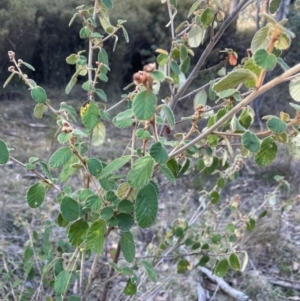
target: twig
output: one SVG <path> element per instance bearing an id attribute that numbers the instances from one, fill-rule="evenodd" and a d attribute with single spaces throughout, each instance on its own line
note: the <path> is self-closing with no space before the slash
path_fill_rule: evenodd
<path id="1" fill-rule="evenodd" d="M 109 273 L 108 278 L 106 281 L 102 295 L 101 299 L 98 300 L 100 301 L 105 301 L 107 296 L 109 285 L 110 281 L 113 279 L 112 277 L 114 273 L 114 269 L 111 265 Z M 121 250 L 121 249 L 120 240 L 118 244 L 113 262 L 116 263 L 118 262 Z"/>
<path id="2" fill-rule="evenodd" d="M 108 112 L 112 110 L 121 104 L 127 99 L 125 98 L 122 99 L 117 103 L 112 106 L 105 111 L 106 112 Z"/>
<path id="3" fill-rule="evenodd" d="M 199 267 L 199 269 L 201 272 L 202 273 L 212 281 L 215 282 L 222 291 L 230 296 L 236 300 L 241 301 L 251 301 L 251 299 L 245 294 L 244 293 L 233 288 L 222 278 L 216 276 L 208 269 L 204 267 Z"/>
<path id="4" fill-rule="evenodd" d="M 84 294 L 84 298 L 86 298 L 88 294 L 90 289 L 93 282 L 93 276 L 99 259 L 99 255 L 96 255 L 94 258 L 90 271 L 89 270 L 88 280 L 85 290 Z"/>
<path id="5" fill-rule="evenodd" d="M 281 83 L 288 77 L 300 71 L 300 63 L 295 66 L 276 78 L 267 83 L 260 88 L 254 91 L 243 100 L 239 103 L 230 111 L 209 128 L 203 133 L 185 145 L 181 148 L 175 151 L 172 151 L 169 155 L 169 159 L 175 157 L 195 144 L 209 135 L 230 118 L 236 114 L 240 110 L 251 102 L 257 97 L 275 86 Z"/>
<path id="6" fill-rule="evenodd" d="M 200 69 L 210 53 L 224 33 L 227 28 L 242 8 L 249 0 L 242 0 L 224 22 L 214 37 L 212 41 L 208 44 L 206 48 L 203 52 L 197 63 L 185 82 L 178 91 L 178 92 L 174 98 L 172 99 L 170 105 L 172 109 L 176 106 L 177 102 L 184 93 L 186 90 L 190 85 Z"/>

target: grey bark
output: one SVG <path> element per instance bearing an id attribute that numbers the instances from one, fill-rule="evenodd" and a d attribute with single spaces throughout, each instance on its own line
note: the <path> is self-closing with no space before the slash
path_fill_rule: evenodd
<path id="1" fill-rule="evenodd" d="M 280 5 L 277 11 L 276 15 L 276 19 L 277 21 L 281 21 L 282 19 L 286 18 L 287 15 L 289 11 L 290 2 L 292 1 L 288 0 L 282 0 Z"/>

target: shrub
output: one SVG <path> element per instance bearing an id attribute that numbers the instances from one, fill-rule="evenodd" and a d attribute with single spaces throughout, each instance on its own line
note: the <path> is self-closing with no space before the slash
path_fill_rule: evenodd
<path id="1" fill-rule="evenodd" d="M 43 250 L 45 264 L 40 270 L 41 284 L 52 288 L 58 300 L 64 300 L 68 295 L 70 300 L 88 300 L 93 292 L 94 286 L 103 268 L 104 278 L 101 289 L 102 295 L 100 300 L 106 301 L 110 283 L 117 277 L 126 278 L 126 285 L 122 292 L 128 296 L 135 295 L 146 279 L 156 283 L 158 278 L 155 269 L 163 259 L 170 255 L 176 261 L 178 274 L 183 274 L 194 267 L 188 257 L 193 256 L 200 267 L 209 264 L 216 276 L 223 277 L 229 269 L 243 271 L 247 263 L 247 252 L 237 249 L 243 232 L 253 230 L 257 218 L 262 218 L 267 212 L 250 211 L 246 216 L 231 214 L 238 207 L 239 199 L 232 200 L 225 230 L 219 233 L 212 226 L 220 212 L 211 215 L 211 220 L 195 227 L 195 223 L 201 214 L 202 209 L 219 203 L 222 190 L 225 185 L 236 178 L 245 158 L 253 157 L 258 166 L 270 165 L 276 159 L 278 144 L 287 144 L 291 154 L 299 158 L 299 143 L 298 126 L 300 122 L 300 106 L 291 103 L 295 116 L 282 112 L 279 117 L 272 115 L 265 116 L 267 131 L 255 132 L 251 129 L 255 114 L 249 105 L 256 97 L 289 79 L 290 94 L 295 101 L 300 101 L 298 73 L 300 69 L 300 63 L 289 69 L 280 56 L 282 51 L 289 47 L 294 34 L 284 27 L 285 21 L 278 22 L 269 14 L 265 14 L 268 24 L 258 31 L 253 38 L 248 55 L 237 64 L 237 55 L 233 48 L 223 50 L 227 57 L 223 64 L 233 70 L 227 74 L 226 68 L 220 66 L 219 77 L 209 81 L 205 85 L 187 93 L 188 89 L 225 30 L 247 2 L 243 0 L 226 19 L 222 6 L 218 1 L 207 2 L 197 1 L 190 6 L 187 20 L 175 27 L 177 0 L 161 1 L 167 6 L 170 19 L 168 25 L 171 35 L 169 47 L 156 48 L 157 62 L 149 62 L 140 70 L 133 74 L 133 81 L 116 105 L 108 106 L 106 93 L 97 85 L 99 81 L 107 83 L 111 64 L 104 46 L 110 40 L 115 48 L 119 39 L 117 33 L 122 32 L 125 42 L 129 41 L 125 20 L 119 19 L 115 24 L 110 22 L 109 11 L 113 5 L 111 0 L 95 0 L 92 7 L 78 6 L 70 24 L 78 17 L 84 23 L 78 35 L 88 42 L 88 51 L 81 50 L 68 56 L 66 61 L 76 68 L 65 90 L 69 94 L 79 77 L 88 77 L 81 87 L 88 93 L 79 111 L 82 125 L 77 122 L 78 114 L 71 105 L 63 102 L 58 109 L 52 106 L 44 89 L 24 73 L 24 68 L 35 69 L 30 64 L 18 58 L 12 50 L 8 52 L 11 73 L 4 87 L 16 76 L 20 77 L 29 88 L 32 99 L 36 102 L 33 115 L 39 119 L 49 113 L 56 115 L 58 130 L 57 140 L 62 145 L 53 152 L 47 163 L 42 154 L 31 156 L 26 164 L 19 162 L 5 142 L 0 139 L 0 164 L 6 164 L 10 159 L 37 176 L 38 180 L 27 189 L 26 198 L 29 208 L 44 207 L 46 193 L 54 193 L 58 208 L 56 224 L 66 230 L 67 244 L 56 241 L 57 251 L 52 250 L 47 229 L 43 235 L 43 242 L 49 247 Z M 149 256 L 136 256 L 135 228 L 147 229 L 155 225 L 161 200 L 159 196 L 161 188 L 157 177 L 162 174 L 173 186 L 192 169 L 206 176 L 217 176 L 210 190 L 201 192 L 203 202 L 188 220 L 177 215 L 167 233 L 162 233 L 156 248 L 148 248 Z M 100 155 L 93 155 L 95 149 L 99 150 L 106 137 L 106 124 L 110 122 L 119 129 L 126 129 L 129 143 L 124 148 L 123 154 L 110 161 Z M 194 113 L 177 121 L 173 110 L 179 102 L 194 96 Z M 191 72 L 189 66 L 195 50 L 203 43 L 208 43 Z M 264 84 L 264 78 L 278 64 L 285 72 Z M 35 260 L 34 243 L 25 249 L 25 262 Z M 177 122 L 187 122 L 186 132 L 176 133 Z M 82 180 L 73 187 L 65 184 L 68 179 L 76 179 L 79 174 Z M 168 86 L 169 94 L 162 99 L 159 93 L 162 85 Z M 234 149 L 230 138 L 236 138 L 240 143 L 240 149 Z M 26 277 L 30 277 L 33 269 L 31 264 L 25 266 Z M 114 116 L 110 116 L 113 109 L 121 108 L 124 102 L 128 108 L 122 109 Z M 31 298 L 39 299 L 41 290 L 36 290 Z M 76 286 L 77 296 L 71 296 L 71 286 Z M 207 105 L 207 99 L 218 102 L 212 106 Z M 120 263 L 121 252 L 126 262 Z M 271 13 L 276 10 L 273 2 Z"/>

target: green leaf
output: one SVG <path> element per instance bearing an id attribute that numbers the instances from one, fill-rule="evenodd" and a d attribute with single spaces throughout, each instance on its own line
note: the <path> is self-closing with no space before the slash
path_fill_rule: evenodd
<path id="1" fill-rule="evenodd" d="M 7 146 L 4 141 L 0 139 L 0 165 L 6 164 L 9 160 L 9 151 L 7 147 Z"/>
<path id="2" fill-rule="evenodd" d="M 268 37 L 270 29 L 268 26 L 266 26 L 257 31 L 252 40 L 251 45 L 251 51 L 253 54 L 260 49 L 267 49 L 267 48 L 269 44 L 269 39 Z"/>
<path id="3" fill-rule="evenodd" d="M 150 133 L 148 133 L 150 132 L 141 128 L 139 128 L 136 132 L 136 136 L 140 139 L 150 139 L 151 137 Z"/>
<path id="4" fill-rule="evenodd" d="M 108 68 L 109 66 L 109 61 L 107 53 L 104 48 L 101 48 L 98 53 L 98 61 L 103 64 L 107 66 Z M 105 74 L 108 72 L 101 72 Z"/>
<path id="5" fill-rule="evenodd" d="M 42 103 L 46 102 L 47 98 L 47 96 L 45 90 L 41 87 L 39 86 L 37 86 L 31 89 L 31 97 L 38 103 Z"/>
<path id="6" fill-rule="evenodd" d="M 113 4 L 112 0 L 101 0 L 102 4 L 105 6 L 107 7 L 105 8 L 112 9 L 113 8 Z"/>
<path id="7" fill-rule="evenodd" d="M 165 75 L 162 71 L 156 70 L 152 72 L 151 71 L 150 75 L 153 79 L 159 81 L 163 81 L 165 79 Z"/>
<path id="8" fill-rule="evenodd" d="M 180 66 L 182 73 L 186 73 L 188 71 L 190 64 L 190 59 L 188 56 L 183 62 L 182 60 L 181 68 Z"/>
<path id="9" fill-rule="evenodd" d="M 195 95 L 193 105 L 195 111 L 199 104 L 200 105 L 205 106 L 207 101 L 207 94 L 205 90 L 206 89 L 202 89 Z"/>
<path id="10" fill-rule="evenodd" d="M 249 131 L 246 131 L 242 136 L 242 143 L 245 148 L 254 153 L 259 151 L 260 147 L 260 141 L 258 137 L 253 133 Z"/>
<path id="11" fill-rule="evenodd" d="M 111 219 L 114 215 L 114 211 L 112 207 L 106 207 L 102 209 L 101 213 L 100 213 L 102 218 L 107 221 L 107 220 Z"/>
<path id="12" fill-rule="evenodd" d="M 214 270 L 214 274 L 219 277 L 221 277 L 225 276 L 228 270 L 229 266 L 229 264 L 226 258 L 223 259 L 217 263 L 217 264 Z"/>
<path id="13" fill-rule="evenodd" d="M 7 79 L 3 85 L 3 88 L 7 88 L 6 87 L 10 82 L 16 73 L 11 73 L 11 74 Z"/>
<path id="14" fill-rule="evenodd" d="M 143 187 L 148 184 L 152 176 L 154 164 L 154 162 L 153 158 L 149 156 L 145 156 L 140 158 L 135 161 L 127 176 L 128 183 L 135 189 L 139 189 Z"/>
<path id="15" fill-rule="evenodd" d="M 270 3 L 269 7 L 271 15 L 272 14 L 274 14 L 276 12 L 280 5 L 281 1 L 282 0 L 271 0 Z"/>
<path id="16" fill-rule="evenodd" d="M 93 128 L 92 133 L 92 145 L 95 146 L 99 146 L 103 144 L 105 140 L 106 134 L 106 129 L 104 125 L 100 120 Z"/>
<path id="17" fill-rule="evenodd" d="M 107 97 L 105 93 L 102 89 L 95 89 L 95 91 L 98 97 L 105 102 L 107 102 Z"/>
<path id="18" fill-rule="evenodd" d="M 300 102 L 300 77 L 298 77 L 296 78 L 291 80 L 289 86 L 289 91 L 291 96 L 295 101 Z"/>
<path id="19" fill-rule="evenodd" d="M 87 27 L 86 26 L 82 28 L 81 29 L 79 33 L 79 35 L 81 39 L 85 39 L 89 38 L 90 34 L 91 34 L 91 30 Z"/>
<path id="20" fill-rule="evenodd" d="M 45 162 L 41 161 L 37 163 L 40 165 L 41 169 L 46 177 L 51 180 L 52 180 L 53 177 L 52 176 L 51 172 L 49 170 L 48 166 Z"/>
<path id="21" fill-rule="evenodd" d="M 204 26 L 206 28 L 213 22 L 214 18 L 214 14 L 215 14 L 213 9 L 209 7 L 204 10 L 204 11 L 201 15 L 201 22 Z"/>
<path id="22" fill-rule="evenodd" d="M 89 227 L 88 223 L 83 219 L 80 219 L 71 225 L 68 231 L 68 237 L 69 243 L 73 246 L 80 246 L 80 245 L 83 241 L 83 237 L 86 233 Z"/>
<path id="23" fill-rule="evenodd" d="M 188 52 L 187 47 L 183 44 L 181 44 L 180 47 L 180 59 L 183 61 L 187 59 L 188 57 Z"/>
<path id="24" fill-rule="evenodd" d="M 122 252 L 127 262 L 131 263 L 135 258 L 135 246 L 133 236 L 131 232 L 129 231 L 127 232 L 122 232 L 120 243 Z"/>
<path id="25" fill-rule="evenodd" d="M 90 129 L 94 128 L 98 123 L 100 113 L 99 112 L 99 108 L 97 104 L 93 101 L 90 101 L 90 102 L 86 104 L 87 108 L 81 115 L 81 118 L 83 125 L 89 129 Z M 83 110 L 83 107 L 82 108 Z"/>
<path id="26" fill-rule="evenodd" d="M 160 53 L 157 58 L 157 60 L 158 64 L 162 66 L 167 64 L 169 60 L 169 56 L 167 54 L 161 53 Z"/>
<path id="27" fill-rule="evenodd" d="M 212 204 L 215 204 L 219 202 L 220 198 L 220 196 L 218 192 L 216 191 L 212 191 L 210 195 L 211 200 Z"/>
<path id="28" fill-rule="evenodd" d="M 248 129 L 252 123 L 253 123 L 255 114 L 253 110 L 250 106 L 246 106 L 248 107 L 245 107 L 239 117 L 239 121 L 242 127 Z"/>
<path id="29" fill-rule="evenodd" d="M 152 282 L 157 283 L 157 275 L 152 265 L 152 264 L 145 260 L 141 261 L 141 263 L 145 269 L 147 274 L 149 278 Z"/>
<path id="30" fill-rule="evenodd" d="M 281 50 L 285 50 L 289 48 L 291 43 L 291 39 L 287 34 L 283 33 L 281 33 L 274 44 L 275 48 L 276 47 L 275 49 Z"/>
<path id="31" fill-rule="evenodd" d="M 205 255 L 204 256 L 203 255 L 199 261 L 198 265 L 200 266 L 204 266 L 209 262 L 210 258 L 209 256 Z"/>
<path id="32" fill-rule="evenodd" d="M 179 75 L 181 73 L 180 69 L 178 65 L 175 61 L 171 61 L 170 65 L 171 69 L 175 74 Z"/>
<path id="33" fill-rule="evenodd" d="M 167 149 L 159 142 L 157 142 L 153 144 L 150 149 L 150 154 L 153 159 L 158 163 L 166 163 L 168 159 L 168 154 Z"/>
<path id="34" fill-rule="evenodd" d="M 99 178 L 102 179 L 108 176 L 125 165 L 126 163 L 130 161 L 131 157 L 131 155 L 127 155 L 116 159 L 109 163 L 102 171 Z"/>
<path id="35" fill-rule="evenodd" d="M 233 254 L 230 254 L 229 259 L 229 263 L 233 269 L 239 271 L 241 268 L 240 262 L 238 257 L 235 253 L 231 253 Z"/>
<path id="36" fill-rule="evenodd" d="M 33 71 L 35 71 L 35 68 L 31 65 L 30 64 L 23 61 L 22 60 L 22 65 L 26 66 L 27 68 Z"/>
<path id="37" fill-rule="evenodd" d="M 117 210 L 122 213 L 126 213 L 130 214 L 134 211 L 134 207 L 132 202 L 128 200 L 122 200 L 118 205 Z"/>
<path id="38" fill-rule="evenodd" d="M 64 219 L 68 221 L 73 221 L 77 219 L 79 217 L 80 213 L 80 207 L 78 203 L 73 199 L 71 197 L 65 196 L 62 200 L 60 207 L 61 213 Z"/>
<path id="39" fill-rule="evenodd" d="M 266 124 L 269 130 L 270 130 L 275 133 L 279 134 L 284 132 L 287 126 L 286 123 L 279 118 L 277 117 L 273 117 L 269 119 Z"/>
<path id="40" fill-rule="evenodd" d="M 38 182 L 29 187 L 29 188 L 26 193 L 26 198 L 28 205 L 32 208 L 36 208 L 40 206 L 43 202 L 45 198 L 45 189 L 43 185 L 39 182 Z"/>
<path id="41" fill-rule="evenodd" d="M 248 231 L 252 231 L 255 227 L 256 225 L 256 221 L 252 218 L 250 218 L 247 224 L 247 229 Z"/>
<path id="42" fill-rule="evenodd" d="M 191 7 L 188 14 L 188 18 L 192 15 L 195 10 L 199 7 L 202 1 L 203 0 L 197 0 Z"/>
<path id="43" fill-rule="evenodd" d="M 177 177 L 178 179 L 179 167 L 179 166 L 175 158 L 170 159 L 167 163 L 167 166 L 171 171 L 176 179 Z"/>
<path id="44" fill-rule="evenodd" d="M 106 233 L 106 223 L 103 219 L 99 219 L 95 221 L 94 221 L 88 230 L 86 237 L 86 249 L 89 249 L 99 255 L 102 253 L 104 246 L 105 237 Z"/>
<path id="45" fill-rule="evenodd" d="M 254 60 L 256 64 L 262 68 L 262 69 L 271 70 L 275 67 L 277 63 L 277 59 L 275 55 L 274 54 L 270 54 L 264 49 L 260 49 L 254 53 Z"/>
<path id="46" fill-rule="evenodd" d="M 61 144 L 63 144 L 69 141 L 72 136 L 72 133 L 67 133 L 64 132 L 60 133 L 57 137 L 58 142 Z"/>
<path id="47" fill-rule="evenodd" d="M 133 283 L 131 283 L 133 282 L 129 279 L 125 288 L 124 287 L 124 291 L 123 291 L 125 295 L 130 296 L 135 295 L 137 291 L 137 285 Z"/>
<path id="48" fill-rule="evenodd" d="M 256 83 L 257 79 L 257 76 L 252 71 L 245 69 L 236 69 L 223 78 L 218 82 L 213 85 L 212 89 L 217 93 L 223 90 L 225 90 L 237 87 L 239 84 L 244 83 L 249 80 L 254 80 Z"/>
<path id="49" fill-rule="evenodd" d="M 176 184 L 176 180 L 171 170 L 170 170 L 166 164 L 161 164 L 159 168 L 160 168 L 161 171 L 172 184 L 174 185 Z"/>
<path id="50" fill-rule="evenodd" d="M 270 165 L 276 157 L 277 151 L 277 146 L 273 139 L 271 137 L 267 137 L 262 141 L 260 149 L 258 153 L 256 153 L 255 158 L 256 165 L 257 164 L 263 166 Z"/>
<path id="51" fill-rule="evenodd" d="M 77 56 L 77 54 L 73 54 L 69 55 L 66 59 L 66 62 L 69 64 L 73 65 L 76 64 Z"/>
<path id="52" fill-rule="evenodd" d="M 86 163 L 87 163 L 87 167 L 91 175 L 95 176 L 96 178 L 99 177 L 103 169 L 103 165 L 101 161 L 96 158 L 89 158 Z"/>
<path id="53" fill-rule="evenodd" d="M 57 294 L 62 295 L 66 293 L 68 289 L 70 282 L 71 276 L 72 274 L 65 270 L 63 270 L 56 276 L 54 284 L 54 290 Z"/>
<path id="54" fill-rule="evenodd" d="M 72 155 L 72 151 L 70 147 L 63 147 L 61 148 L 60 148 L 53 153 L 49 160 L 49 166 L 52 168 L 57 168 L 61 167 L 67 163 L 71 157 Z"/>
<path id="55" fill-rule="evenodd" d="M 166 117 L 167 121 L 172 129 L 174 128 L 175 124 L 175 118 L 172 110 L 168 105 L 164 104 L 163 104 L 161 108 Z"/>
<path id="56" fill-rule="evenodd" d="M 102 200 L 98 195 L 94 194 L 90 195 L 86 198 L 85 205 L 87 207 L 94 211 L 96 211 L 100 208 L 102 204 Z"/>
<path id="57" fill-rule="evenodd" d="M 129 43 L 129 35 L 128 35 L 127 31 L 124 26 L 121 26 L 122 31 L 126 42 Z"/>
<path id="58" fill-rule="evenodd" d="M 134 223 L 134 219 L 132 215 L 130 214 L 120 213 L 115 216 L 117 220 L 118 226 L 122 231 L 126 231 L 125 232 L 130 230 Z"/>
<path id="59" fill-rule="evenodd" d="M 35 118 L 38 118 L 39 119 L 43 117 L 43 114 L 47 112 L 48 111 L 48 107 L 42 103 L 38 103 L 38 105 L 37 103 L 34 109 L 34 114 Z"/>
<path id="60" fill-rule="evenodd" d="M 60 212 L 57 218 L 57 223 L 59 227 L 66 227 L 69 223 L 68 221 L 64 219 L 61 213 Z"/>
<path id="61" fill-rule="evenodd" d="M 179 274 L 183 274 L 187 271 L 189 266 L 190 266 L 190 262 L 186 259 L 184 258 L 180 260 L 177 265 L 177 273 Z"/>
<path id="62" fill-rule="evenodd" d="M 157 103 L 156 97 L 153 92 L 146 90 L 137 94 L 133 101 L 132 109 L 133 107 L 133 112 L 137 119 L 142 120 L 148 120 L 152 118 L 155 113 L 156 107 L 156 101 Z"/>
<path id="63" fill-rule="evenodd" d="M 282 58 L 278 57 L 277 60 L 278 65 L 281 67 L 284 72 L 290 69 L 290 67 L 285 63 L 287 62 L 284 62 Z"/>
<path id="64" fill-rule="evenodd" d="M 197 24 L 193 24 L 189 32 L 188 33 L 188 41 L 189 45 L 191 48 L 195 48 L 199 46 L 203 41 L 205 34 L 205 30 L 202 28 Z"/>
<path id="65" fill-rule="evenodd" d="M 142 228 L 149 228 L 154 222 L 156 218 L 158 210 L 158 200 L 157 185 L 152 182 L 140 190 L 139 191 L 136 198 L 135 209 L 136 218 L 138 225 Z"/>
<path id="66" fill-rule="evenodd" d="M 256 75 L 258 78 L 261 72 L 261 68 L 257 65 L 255 63 L 252 56 L 252 58 L 247 59 L 247 60 L 244 65 L 244 69 L 250 70 L 251 71 L 256 74 Z M 256 86 L 256 81 L 254 79 L 250 79 L 245 82 L 245 85 L 248 89 L 253 88 Z"/>
<path id="67" fill-rule="evenodd" d="M 189 169 L 190 163 L 191 162 L 189 158 L 187 158 L 184 163 L 182 167 L 180 169 L 178 175 L 178 177 L 180 177 Z"/>

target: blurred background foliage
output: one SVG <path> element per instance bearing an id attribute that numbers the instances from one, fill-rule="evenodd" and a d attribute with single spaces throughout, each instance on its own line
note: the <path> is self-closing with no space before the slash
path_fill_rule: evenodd
<path id="1" fill-rule="evenodd" d="M 79 38 L 79 31 L 81 27 L 81 21 L 79 17 L 69 28 L 68 23 L 75 11 L 75 7 L 83 3 L 88 7 L 92 5 L 91 1 L 70 0 L 66 1 L 58 0 L 47 1 L 41 0 L 0 0 L 0 54 L 0 80 L 3 84 L 9 74 L 7 70 L 10 64 L 7 55 L 7 50 L 13 50 L 17 57 L 35 66 L 36 72 L 27 71 L 29 76 L 42 85 L 60 91 L 65 87 L 72 75 L 74 66 L 67 65 L 65 61 L 66 57 L 71 54 L 87 48 L 86 41 Z M 158 0 L 137 1 L 133 0 L 115 1 L 115 5 L 111 13 L 111 23 L 115 25 L 118 19 L 128 20 L 125 26 L 129 34 L 130 40 L 128 45 L 125 41 L 120 31 L 119 40 L 116 50 L 112 53 L 113 40 L 105 44 L 105 49 L 110 55 L 110 64 L 109 83 L 101 83 L 109 97 L 116 101 L 116 95 L 122 94 L 122 88 L 131 82 L 133 73 L 141 69 L 144 64 L 155 61 L 157 47 L 168 50 L 170 43 L 169 28 L 165 28 L 170 19 L 166 7 Z M 264 0 L 260 0 L 260 7 L 255 0 L 228 29 L 218 44 L 217 48 L 213 50 L 204 68 L 212 67 L 224 58 L 219 51 L 225 48 L 232 48 L 239 54 L 239 61 L 246 56 L 254 33 L 257 28 L 263 26 L 265 21 L 259 14 L 265 10 Z M 287 105 L 285 90 L 280 87 L 270 92 L 274 94 L 264 95 L 253 104 L 260 116 L 264 116 L 264 106 L 272 98 L 280 92 L 280 98 L 284 98 L 284 102 L 276 101 L 276 111 L 282 110 Z M 288 26 L 296 35 L 300 31 L 299 2 L 292 3 L 293 9 L 290 9 Z M 287 53 L 282 54 L 288 65 L 292 66 L 298 61 L 299 53 L 299 38 L 296 37 Z M 193 0 L 178 1 L 178 13 L 175 19 L 175 26 L 179 25 L 187 16 Z M 215 77 L 215 73 L 203 73 L 195 82 L 196 87 Z M 228 15 L 238 1 L 223 0 Z M 6 99 L 15 95 L 10 94 L 15 87 L 10 87 L 4 91 L 0 93 L 0 99 Z M 195 64 L 206 44 L 205 43 L 195 50 L 195 56 L 191 63 L 191 67 Z M 280 72 L 279 68 L 273 72 L 274 76 Z M 76 89 L 70 95 L 76 98 Z M 189 106 L 187 102 L 181 107 Z M 18 85 L 18 81 L 14 81 L 14 85 Z"/>

